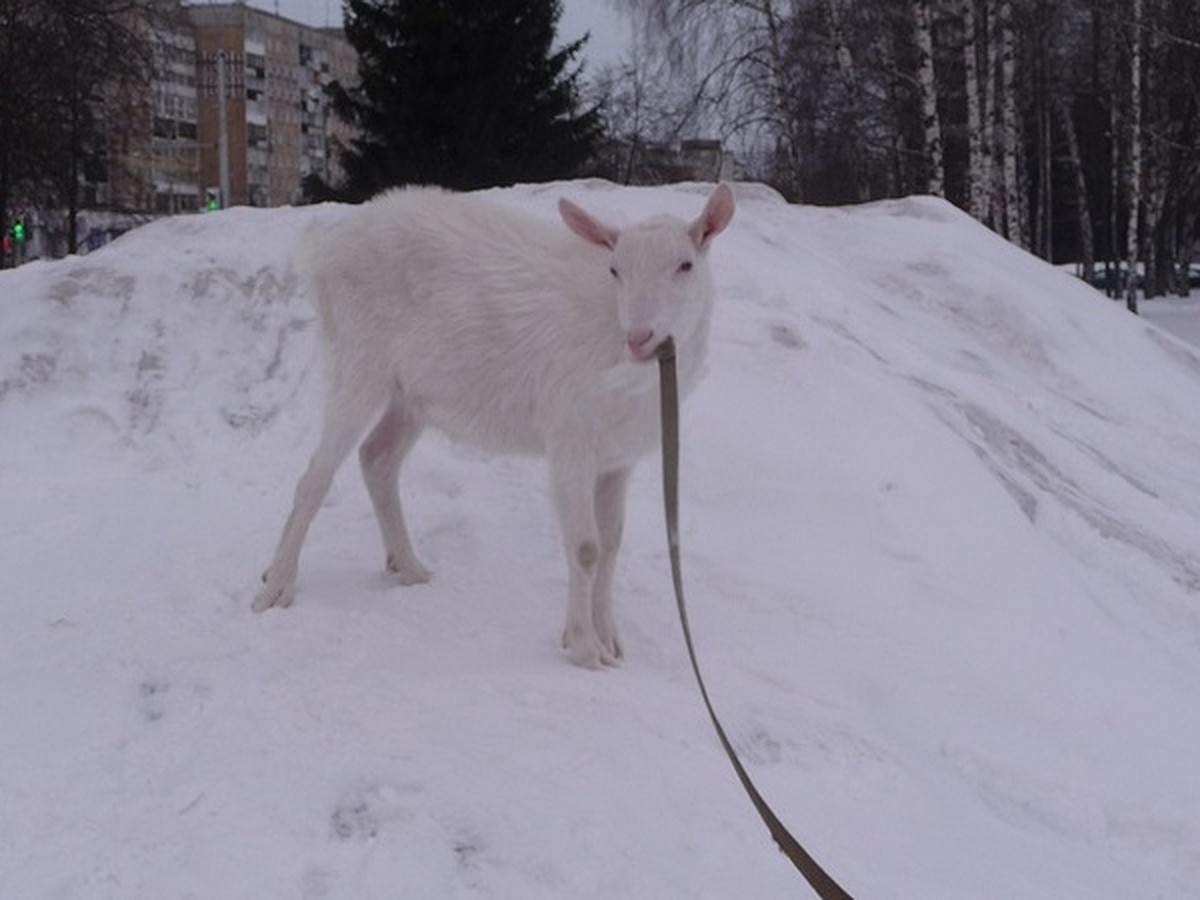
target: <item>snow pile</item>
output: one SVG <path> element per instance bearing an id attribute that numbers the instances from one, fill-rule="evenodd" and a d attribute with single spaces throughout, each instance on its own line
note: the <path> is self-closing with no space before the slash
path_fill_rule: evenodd
<path id="1" fill-rule="evenodd" d="M 805 894 L 796 874 L 774 848 L 721 756 L 692 684 L 670 598 L 655 461 L 634 477 L 617 608 L 628 658 L 620 671 L 597 674 L 568 667 L 556 648 L 566 593 L 557 538 L 537 461 L 490 458 L 427 435 L 402 477 L 414 539 L 436 576 L 430 585 L 400 590 L 386 580 L 372 510 L 352 465 L 346 466 L 306 545 L 295 608 L 254 617 L 248 607 L 315 435 L 322 389 L 313 313 L 297 279 L 289 248 L 306 225 L 340 228 L 341 208 L 233 211 L 148 225 L 89 257 L 0 272 L 0 767 L 0 872 L 6 897 L 785 897 Z M 683 554 L 693 625 L 716 705 L 760 788 L 810 851 L 858 897 L 1185 898 L 1200 894 L 1200 715 L 1200 404 L 1200 358 L 1190 348 L 997 238 L 942 202 L 917 198 L 836 211 L 790 207 L 762 188 L 741 186 L 736 221 L 713 250 L 719 295 L 709 376 L 684 411 Z M 563 193 L 615 221 L 700 210 L 706 186 L 638 190 L 578 182 L 498 191 L 497 197 L 549 218 Z"/>

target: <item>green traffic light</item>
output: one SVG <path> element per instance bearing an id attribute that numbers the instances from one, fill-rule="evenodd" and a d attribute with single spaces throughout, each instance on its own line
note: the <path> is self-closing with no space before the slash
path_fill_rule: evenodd
<path id="1" fill-rule="evenodd" d="M 13 239 L 19 242 L 25 240 L 25 227 L 22 221 L 17 220 L 11 227 L 11 232 Z"/>

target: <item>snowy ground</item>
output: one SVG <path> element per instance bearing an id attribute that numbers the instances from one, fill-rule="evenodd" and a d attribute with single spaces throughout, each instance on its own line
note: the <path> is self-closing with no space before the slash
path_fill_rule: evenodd
<path id="1" fill-rule="evenodd" d="M 1167 297 L 1141 301 L 1139 305 L 1139 314 L 1163 329 L 1196 346 L 1200 346 L 1200 290 L 1193 290 L 1187 298 Z"/>
<path id="2" fill-rule="evenodd" d="M 296 606 L 257 617 L 248 608 L 315 435 L 321 387 L 313 316 L 288 257 L 292 239 L 315 215 L 336 228 L 340 209 L 239 210 L 150 224 L 91 256 L 0 272 L 0 897 L 23 898 L 769 898 L 807 895 L 791 866 L 774 848 L 720 753 L 691 680 L 670 596 L 655 462 L 647 461 L 634 481 L 617 601 L 628 661 L 604 674 L 570 667 L 557 647 L 566 590 L 555 530 L 536 461 L 488 458 L 430 436 L 415 450 L 403 487 L 419 551 L 437 572 L 431 585 L 402 590 L 386 582 L 371 507 L 351 465 L 343 471 L 305 549 Z M 997 238 L 942 202 L 920 198 L 847 209 L 791 208 L 760 187 L 741 186 L 736 220 L 714 249 L 719 295 L 709 376 L 684 411 L 683 544 L 692 622 L 715 702 L 760 788 L 800 839 L 858 898 L 1183 898 L 1200 896 L 1200 355 L 1191 347 Z M 628 189 L 580 183 L 499 191 L 499 198 L 549 218 L 561 193 L 614 218 L 699 211 L 706 188 Z M 1181 332 L 1192 314 L 1147 303 L 1147 317 Z"/>

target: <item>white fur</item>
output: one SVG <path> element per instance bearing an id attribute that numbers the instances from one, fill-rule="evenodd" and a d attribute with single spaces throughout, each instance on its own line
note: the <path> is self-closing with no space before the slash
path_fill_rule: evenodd
<path id="1" fill-rule="evenodd" d="M 382 531 L 388 569 L 407 585 L 431 577 L 412 549 L 396 488 L 400 465 L 424 427 L 432 425 L 457 440 L 499 452 L 545 455 L 568 563 L 568 611 L 563 641 L 572 661 L 583 666 L 615 665 L 622 653 L 612 615 L 611 582 L 623 524 L 625 490 L 632 463 L 659 442 L 657 375 L 652 349 L 669 335 L 676 343 L 681 393 L 696 382 L 706 350 L 713 291 L 706 258 L 711 239 L 727 225 L 735 208 L 731 189 L 720 184 L 694 223 L 663 216 L 618 232 L 564 199 L 559 209 L 569 231 L 475 196 L 450 194 L 436 189 L 409 189 L 383 194 L 346 217 L 335 236 L 304 247 L 328 357 L 329 388 L 321 440 L 296 489 L 294 506 L 253 608 L 257 611 L 292 603 L 301 545 L 336 470 L 368 427 L 376 423 L 359 448 L 361 467 Z"/>

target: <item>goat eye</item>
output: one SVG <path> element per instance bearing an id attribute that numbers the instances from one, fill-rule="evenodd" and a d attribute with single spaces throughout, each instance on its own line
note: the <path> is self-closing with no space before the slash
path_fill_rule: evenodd
<path id="1" fill-rule="evenodd" d="M 615 267 L 610 267 L 610 273 L 613 278 L 618 278 L 619 280 L 619 275 Z"/>
<path id="2" fill-rule="evenodd" d="M 683 261 L 679 266 L 677 271 L 681 273 L 691 272 L 694 264 L 690 261 Z"/>

